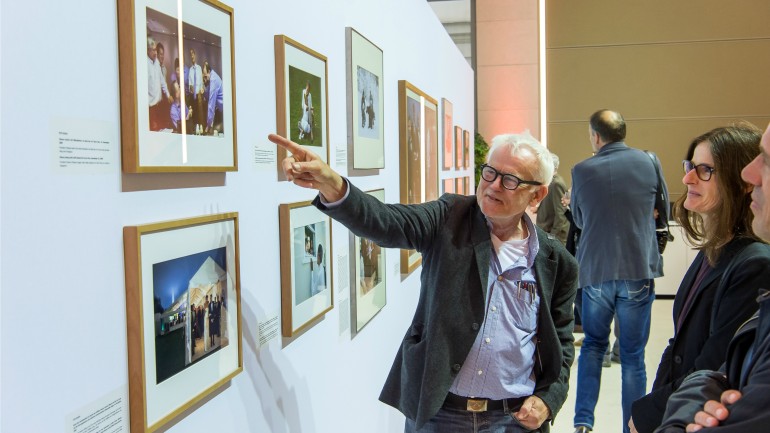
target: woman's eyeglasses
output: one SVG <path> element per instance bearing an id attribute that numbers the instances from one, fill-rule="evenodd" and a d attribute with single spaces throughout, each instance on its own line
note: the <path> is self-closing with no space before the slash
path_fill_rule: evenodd
<path id="1" fill-rule="evenodd" d="M 684 173 L 686 174 L 695 169 L 698 178 L 703 181 L 709 181 L 715 171 L 715 168 L 705 164 L 701 164 L 695 165 L 692 161 L 688 160 L 684 160 L 683 163 Z"/>

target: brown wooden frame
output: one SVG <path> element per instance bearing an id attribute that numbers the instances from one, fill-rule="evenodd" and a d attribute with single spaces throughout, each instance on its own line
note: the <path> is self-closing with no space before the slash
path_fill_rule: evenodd
<path id="1" fill-rule="evenodd" d="M 229 49 L 223 46 L 222 51 L 230 51 L 230 74 L 222 80 L 229 78 L 231 85 L 225 99 L 231 100 L 231 124 L 227 124 L 225 140 L 231 137 L 233 146 L 225 146 L 221 158 L 232 163 L 196 164 L 185 165 L 183 161 L 178 163 L 161 161 L 156 165 L 150 165 L 142 162 L 140 154 L 143 148 L 150 145 L 141 136 L 146 133 L 158 138 L 159 143 L 166 141 L 163 136 L 154 134 L 169 134 L 165 132 L 140 131 L 140 115 L 148 116 L 149 108 L 140 113 L 139 104 L 140 99 L 137 78 L 137 65 L 144 61 L 144 57 L 137 57 L 137 48 L 136 37 L 138 31 L 146 32 L 146 19 L 137 19 L 135 11 L 138 0 L 117 0 L 118 18 L 119 60 L 121 112 L 121 128 L 122 170 L 127 173 L 194 172 L 218 172 L 237 171 L 238 167 L 237 159 L 235 62 L 234 33 L 234 12 L 232 8 L 217 0 L 198 0 L 202 4 L 210 6 L 212 14 L 219 13 L 229 15 Z M 180 156 L 183 152 L 182 147 L 195 136 L 183 134 L 173 134 L 172 145 L 180 144 Z M 210 137 L 196 137 L 195 140 L 206 139 L 215 139 Z M 152 4 L 151 0 L 146 0 L 147 6 Z M 180 52 L 185 51 L 180 43 Z"/>
<path id="2" fill-rule="evenodd" d="M 332 288 L 333 284 L 332 247 L 332 232 L 331 219 L 315 209 L 310 201 L 292 203 L 279 205 L 279 228 L 281 285 L 282 336 L 287 337 L 294 337 L 314 325 L 320 317 L 324 315 L 334 307 L 334 298 Z M 292 275 L 292 258 L 293 232 L 294 226 L 292 218 L 292 212 L 302 208 L 310 208 L 318 212 L 319 218 L 316 222 L 326 221 L 328 229 L 327 250 L 324 255 L 328 273 L 327 287 L 329 300 L 329 304 L 317 311 L 313 311 L 299 326 L 293 326 L 293 319 L 296 313 L 293 298 L 295 291 Z"/>
<path id="3" fill-rule="evenodd" d="M 418 88 L 405 80 L 398 80 L 399 115 L 399 145 L 400 199 L 401 204 L 417 204 L 423 201 L 424 193 L 422 185 L 426 162 L 422 155 L 422 145 L 421 145 L 420 155 L 417 161 L 417 166 L 421 173 L 414 173 L 410 171 L 409 166 L 410 142 L 409 138 L 408 100 L 413 98 L 408 97 L 408 91 L 436 105 L 436 101 Z M 401 250 L 400 261 L 400 269 L 402 274 L 409 274 L 421 264 L 421 259 L 415 250 Z M 420 186 L 415 198 L 410 200 L 409 193 L 409 185 L 417 177 L 420 181 Z M 421 144 L 424 140 L 424 132 L 421 127 L 418 135 Z M 424 116 L 424 103 L 420 102 L 420 116 Z M 438 189 L 438 172 L 435 172 L 435 181 Z M 439 150 L 434 149 L 434 154 Z"/>
<path id="4" fill-rule="evenodd" d="M 287 107 L 290 107 L 289 94 L 289 87 L 285 76 L 288 66 L 286 58 L 286 45 L 290 46 L 302 52 L 308 56 L 308 60 L 314 59 L 323 62 L 324 68 L 323 86 L 324 92 L 321 105 L 323 111 L 321 128 L 322 132 L 322 144 L 325 140 L 325 150 L 321 155 L 311 146 L 303 146 L 303 148 L 309 150 L 320 157 L 324 162 L 329 163 L 330 156 L 328 102 L 328 66 L 327 57 L 300 43 L 284 35 L 274 35 L 275 68 L 276 102 L 276 133 L 290 139 L 290 128 L 294 127 L 288 124 L 289 120 L 286 115 Z M 282 181 L 286 179 L 282 166 L 282 162 L 289 154 L 285 148 L 278 146 L 277 151 L 277 165 L 276 169 L 278 180 Z"/>
<path id="5" fill-rule="evenodd" d="M 136 432 L 152 432 L 162 427 L 181 415 L 237 375 L 243 370 L 240 281 L 239 266 L 238 213 L 220 214 L 134 226 L 128 226 L 123 228 L 124 246 L 127 328 L 130 422 L 130 430 Z M 168 380 L 178 375 L 200 377 L 207 374 L 216 375 L 215 379 L 202 385 L 206 389 L 195 395 L 183 396 L 184 402 L 177 406 L 169 407 L 170 413 L 154 422 L 148 421 L 148 383 L 149 366 L 145 364 L 147 344 L 144 337 L 146 325 L 155 327 L 154 317 L 145 317 L 148 289 L 150 297 L 154 294 L 153 287 L 144 287 L 141 281 L 153 275 L 143 276 L 142 269 L 153 263 L 143 263 L 143 236 L 152 235 L 179 230 L 196 229 L 206 225 L 225 223 L 231 221 L 233 225 L 233 232 L 220 247 L 227 247 L 228 258 L 232 253 L 234 273 L 227 275 L 233 280 L 232 289 L 235 293 L 234 299 L 228 296 L 228 305 L 236 305 L 235 320 L 237 329 L 229 339 L 237 352 L 237 361 L 232 370 L 223 372 L 220 364 L 215 372 L 205 368 L 205 363 L 194 363 L 175 373 Z M 146 251 L 150 256 L 154 251 Z M 201 251 L 191 251 L 191 255 Z M 160 387 L 162 382 L 153 385 Z"/>

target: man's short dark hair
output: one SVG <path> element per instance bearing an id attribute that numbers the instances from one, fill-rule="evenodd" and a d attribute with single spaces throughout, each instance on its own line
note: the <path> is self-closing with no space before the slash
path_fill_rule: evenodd
<path id="1" fill-rule="evenodd" d="M 156 50 L 160 50 L 164 52 L 165 54 L 165 49 L 162 43 L 161 42 L 157 42 L 156 46 Z"/>
<path id="2" fill-rule="evenodd" d="M 624 118 L 620 113 L 605 109 L 594 112 L 590 119 L 590 127 L 605 143 L 619 142 L 624 140 L 626 135 L 626 126 Z"/>

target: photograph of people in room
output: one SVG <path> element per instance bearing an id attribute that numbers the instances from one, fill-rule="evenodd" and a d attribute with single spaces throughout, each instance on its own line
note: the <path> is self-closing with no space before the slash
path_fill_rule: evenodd
<path id="1" fill-rule="evenodd" d="M 183 21 L 183 48 L 180 50 L 178 34 L 178 19 L 153 9 L 147 7 L 147 57 L 149 130 L 157 132 L 215 136 L 223 136 L 225 131 L 223 120 L 225 95 L 223 85 L 221 37 Z"/>

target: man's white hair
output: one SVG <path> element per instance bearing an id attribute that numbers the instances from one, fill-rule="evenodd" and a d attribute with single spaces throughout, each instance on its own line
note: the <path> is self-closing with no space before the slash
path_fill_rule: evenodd
<path id="1" fill-rule="evenodd" d="M 552 180 L 554 172 L 554 165 L 553 154 L 536 139 L 530 133 L 528 129 L 519 134 L 502 134 L 493 138 L 491 144 L 487 157 L 487 163 L 495 150 L 502 147 L 508 147 L 511 155 L 516 155 L 522 147 L 532 151 L 535 155 L 538 161 L 538 169 L 533 173 L 535 180 L 541 182 L 545 185 L 549 185 Z"/>

